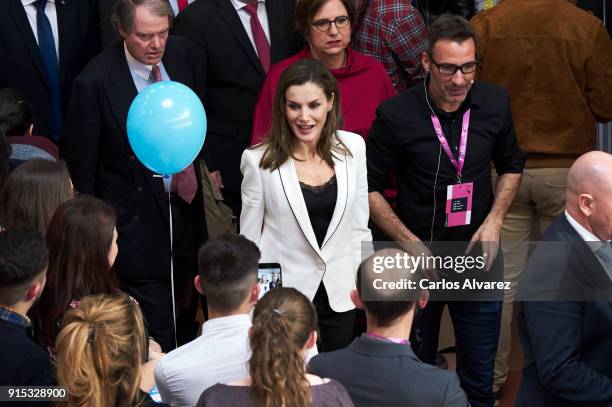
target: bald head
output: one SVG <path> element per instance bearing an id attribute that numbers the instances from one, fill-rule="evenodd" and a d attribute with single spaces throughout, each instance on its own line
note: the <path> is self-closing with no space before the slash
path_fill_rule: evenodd
<path id="1" fill-rule="evenodd" d="M 609 240 L 612 236 L 612 155 L 604 152 L 594 151 L 580 156 L 570 169 L 567 182 L 566 203 L 566 208 L 569 214 L 588 230 L 602 240 Z"/>

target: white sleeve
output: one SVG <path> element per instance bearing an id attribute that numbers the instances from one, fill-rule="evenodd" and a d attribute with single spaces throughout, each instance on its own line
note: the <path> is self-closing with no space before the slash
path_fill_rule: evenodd
<path id="1" fill-rule="evenodd" d="M 240 233 L 247 238 L 255 243 L 259 246 L 263 224 L 263 219 L 265 208 L 265 204 L 261 174 L 261 170 L 259 167 L 259 160 L 256 154 L 251 150 L 246 149 L 242 155 L 240 168 L 243 175 L 243 180 L 241 186 L 242 209 L 240 217 Z"/>
<path id="2" fill-rule="evenodd" d="M 362 259 L 373 253 L 372 244 L 372 235 L 368 226 L 369 216 L 368 191 L 365 143 L 359 135 L 359 140 L 352 152 L 355 162 L 356 186 L 354 212 L 352 218 L 352 237 L 354 264 L 354 271 L 356 271 Z"/>

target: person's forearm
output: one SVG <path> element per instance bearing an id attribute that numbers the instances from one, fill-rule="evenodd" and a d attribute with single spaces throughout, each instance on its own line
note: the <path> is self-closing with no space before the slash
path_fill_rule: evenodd
<path id="1" fill-rule="evenodd" d="M 506 215 L 510 207 L 516 196 L 521 180 L 522 174 L 512 173 L 507 173 L 498 177 L 495 189 L 495 196 L 493 204 L 486 221 L 493 221 L 501 226 Z"/>
<path id="2" fill-rule="evenodd" d="M 370 212 L 370 216 L 375 224 L 379 227 L 390 237 L 396 241 L 420 241 L 420 239 L 409 230 L 397 216 L 385 198 L 378 192 L 369 192 L 368 197 Z"/>

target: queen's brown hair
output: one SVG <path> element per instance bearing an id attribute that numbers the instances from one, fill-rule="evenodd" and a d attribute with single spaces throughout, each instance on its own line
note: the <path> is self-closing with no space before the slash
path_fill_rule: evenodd
<path id="1" fill-rule="evenodd" d="M 291 157 L 295 159 L 294 154 L 298 141 L 292 131 L 286 118 L 286 91 L 293 86 L 300 86 L 310 82 L 320 87 L 328 101 L 333 99 L 332 109 L 328 113 L 321 135 L 317 144 L 317 152 L 324 161 L 333 168 L 333 157 L 334 153 L 341 155 L 350 154 L 349 150 L 336 136 L 336 131 L 343 125 L 340 110 L 340 96 L 335 78 L 320 61 L 308 58 L 297 61 L 288 67 L 282 74 L 276 88 L 272 117 L 272 128 L 262 143 L 265 149 L 259 166 L 264 169 L 276 170 Z"/>

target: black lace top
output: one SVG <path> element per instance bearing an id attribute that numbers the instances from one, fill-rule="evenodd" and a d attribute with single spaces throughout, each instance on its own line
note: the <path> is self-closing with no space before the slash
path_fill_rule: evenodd
<path id="1" fill-rule="evenodd" d="M 327 182 L 319 186 L 311 186 L 300 182 L 300 185 L 309 216 L 319 247 L 322 246 L 325 236 L 335 208 L 337 196 L 337 188 L 336 177 L 334 174 Z"/>

